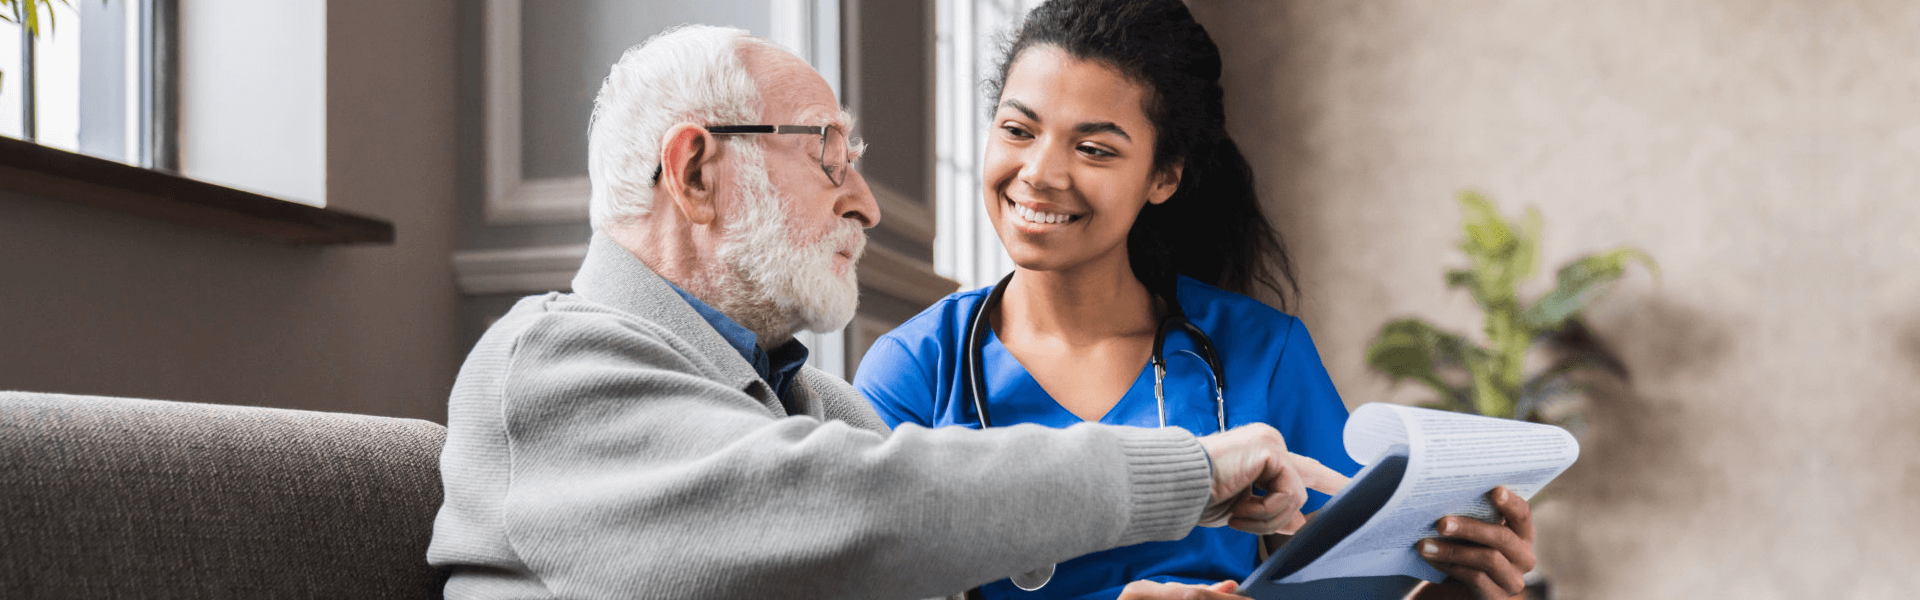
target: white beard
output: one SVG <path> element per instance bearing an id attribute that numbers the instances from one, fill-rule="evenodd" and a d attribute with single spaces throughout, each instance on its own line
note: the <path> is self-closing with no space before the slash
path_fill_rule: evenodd
<path id="1" fill-rule="evenodd" d="M 768 342 L 787 337 L 801 329 L 825 333 L 846 326 L 859 306 L 857 278 L 851 271 L 844 279 L 834 272 L 834 260 L 840 249 L 852 246 L 854 264 L 864 252 L 865 235 L 859 224 L 843 219 L 835 230 L 812 243 L 800 244 L 791 239 L 794 229 L 787 209 L 791 203 L 771 186 L 762 153 L 757 146 L 741 153 L 742 167 L 737 182 L 741 189 L 743 212 L 740 219 L 726 227 L 726 241 L 716 252 L 733 279 L 720 308 Z"/>

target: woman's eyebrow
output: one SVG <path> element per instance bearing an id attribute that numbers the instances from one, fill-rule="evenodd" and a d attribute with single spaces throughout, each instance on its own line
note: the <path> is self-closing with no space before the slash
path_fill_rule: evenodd
<path id="1" fill-rule="evenodd" d="M 1010 99 L 1002 102 L 1001 106 L 1015 109 L 1024 115 L 1030 120 L 1039 121 L 1040 119 L 1035 111 L 1017 100 Z"/>
<path id="2" fill-rule="evenodd" d="M 1133 141 L 1124 129 L 1112 122 L 1089 122 L 1079 124 L 1075 127 L 1075 131 L 1082 134 L 1103 133 L 1114 133 L 1125 139 L 1129 142 Z"/>
<path id="3" fill-rule="evenodd" d="M 1103 133 L 1113 133 L 1118 135 L 1129 142 L 1133 141 L 1131 137 L 1122 127 L 1112 122 L 1089 122 L 1079 124 L 1075 127 L 1075 131 L 1082 134 Z M 1036 112 L 1016 99 L 1010 99 L 1002 102 L 1000 106 L 1014 109 L 1025 115 L 1028 119 L 1036 121 L 1040 120 Z"/>

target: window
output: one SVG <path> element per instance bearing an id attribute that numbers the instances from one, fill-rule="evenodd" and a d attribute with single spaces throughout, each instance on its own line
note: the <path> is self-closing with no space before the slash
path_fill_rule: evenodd
<path id="1" fill-rule="evenodd" d="M 16 0 L 36 3 L 43 27 L 33 40 L 19 23 L 0 23 L 0 167 L 0 189 L 195 227 L 296 244 L 391 243 L 393 224 L 325 208 L 325 3 L 245 0 Z"/>
<path id="2" fill-rule="evenodd" d="M 937 0 L 936 98 L 936 199 L 938 229 L 934 244 L 935 271 L 959 282 L 962 290 L 990 285 L 1014 269 L 982 209 L 979 163 L 988 124 L 983 83 L 995 74 L 1002 38 L 1040 0 Z"/>
<path id="3" fill-rule="evenodd" d="M 0 23 L 0 98 L 0 134 L 52 147 L 145 167 L 164 166 L 151 144 L 152 82 L 142 67 L 154 59 L 151 50 L 153 1 L 125 1 L 75 0 L 71 3 L 40 4 L 40 35 L 36 38 L 25 35 L 23 24 Z"/>
<path id="4" fill-rule="evenodd" d="M 315 206 L 325 205 L 325 3 L 242 0 L 54 0 L 36 0 L 44 13 L 38 38 L 27 40 L 21 25 L 0 22 L 0 66 L 7 74 L 0 88 L 0 135 L 145 168 L 174 172 L 191 178 Z"/>

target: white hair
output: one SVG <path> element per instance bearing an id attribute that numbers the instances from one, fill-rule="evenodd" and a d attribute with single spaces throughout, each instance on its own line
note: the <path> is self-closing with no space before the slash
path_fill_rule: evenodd
<path id="1" fill-rule="evenodd" d="M 760 94 L 738 53 L 742 43 L 781 47 L 736 28 L 689 25 L 667 30 L 626 51 L 612 69 L 597 96 L 588 141 L 588 167 L 592 190 L 590 212 L 593 229 L 601 232 L 646 215 L 652 210 L 655 168 L 660 167 L 661 138 L 675 123 L 744 124 L 760 123 Z M 728 275 L 715 282 L 715 297 L 703 299 L 758 334 L 785 337 L 800 329 L 827 331 L 846 325 L 857 308 L 858 286 L 853 272 L 843 279 L 833 272 L 836 253 L 850 248 L 855 260 L 864 252 L 865 236 L 861 226 L 848 220 L 817 240 L 794 240 L 790 212 L 792 202 L 771 184 L 760 136 L 721 136 L 738 165 L 736 184 L 742 199 L 740 213 L 722 216 L 723 240 L 716 252 Z"/>
<path id="2" fill-rule="evenodd" d="M 598 232 L 650 213 L 653 199 L 653 174 L 660 165 L 661 138 L 675 123 L 746 124 L 758 122 L 760 98 L 755 82 L 736 52 L 743 43 L 773 44 L 736 28 L 686 24 L 663 32 L 625 51 L 614 65 L 596 97 L 588 138 L 588 169 L 591 186 L 590 216 L 592 227 Z M 741 136 L 726 140 L 730 150 L 759 145 L 756 136 Z"/>

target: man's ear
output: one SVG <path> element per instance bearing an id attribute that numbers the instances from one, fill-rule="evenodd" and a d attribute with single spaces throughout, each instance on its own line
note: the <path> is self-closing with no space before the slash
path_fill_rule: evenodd
<path id="1" fill-rule="evenodd" d="M 1148 192 L 1148 203 L 1157 205 L 1163 203 L 1171 197 L 1177 190 L 1181 181 L 1184 163 L 1175 163 L 1163 169 L 1158 169 L 1153 176 L 1154 180 Z"/>
<path id="2" fill-rule="evenodd" d="M 712 135 L 701 126 L 689 123 L 681 123 L 672 127 L 663 135 L 661 157 L 661 174 L 656 187 L 656 205 L 663 193 L 690 222 L 701 225 L 712 224 L 716 218 L 712 165 L 718 158 L 718 146 Z"/>

